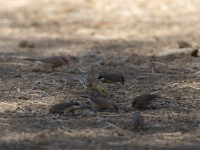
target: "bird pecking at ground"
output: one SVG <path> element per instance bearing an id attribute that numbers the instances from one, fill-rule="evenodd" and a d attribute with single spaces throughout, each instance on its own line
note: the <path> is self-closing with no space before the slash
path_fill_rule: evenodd
<path id="1" fill-rule="evenodd" d="M 77 102 L 65 102 L 63 103 L 56 104 L 52 106 L 51 105 L 50 112 L 49 110 L 50 114 L 54 115 L 52 114 L 56 114 L 60 115 L 65 113 L 72 112 L 74 116 L 74 111 L 79 109 L 83 109 L 86 107 L 82 105 L 81 105 Z"/>
<path id="2" fill-rule="evenodd" d="M 132 107 L 134 108 L 138 108 L 139 109 L 144 108 L 148 105 L 149 105 L 154 102 L 157 98 L 162 98 L 157 95 L 153 94 L 143 94 L 138 96 L 137 96 L 133 99 L 132 103 Z"/>
<path id="3" fill-rule="evenodd" d="M 125 80 L 123 75 L 121 73 L 109 72 L 107 73 L 103 73 L 99 74 L 98 79 L 100 79 L 102 82 L 107 83 L 115 83 L 119 82 L 124 85 Z"/>
<path id="4" fill-rule="evenodd" d="M 89 103 L 93 105 L 93 107 L 101 110 L 109 110 L 113 112 L 119 112 L 119 109 L 117 105 L 103 98 L 95 96 L 81 96 L 82 98 L 86 98 L 89 102 Z"/>

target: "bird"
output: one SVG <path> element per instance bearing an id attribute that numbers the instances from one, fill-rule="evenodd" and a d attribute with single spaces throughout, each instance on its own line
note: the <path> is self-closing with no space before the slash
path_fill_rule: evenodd
<path id="1" fill-rule="evenodd" d="M 125 81 L 125 80 L 123 75 L 121 73 L 107 72 L 109 73 L 105 73 L 99 74 L 98 79 L 100 79 L 102 82 L 107 83 L 113 83 L 120 82 L 123 86 Z"/>
<path id="2" fill-rule="evenodd" d="M 152 103 L 152 101 L 153 101 L 158 98 L 162 98 L 157 95 L 153 94 L 143 94 L 138 96 L 137 96 L 133 99 L 132 103 L 132 107 L 137 108 L 143 108 L 148 105 Z"/>
<path id="3" fill-rule="evenodd" d="M 74 111 L 78 109 L 81 109 L 86 108 L 82 105 L 81 105 L 77 102 L 66 102 L 62 103 L 56 104 L 52 106 L 51 105 L 50 112 L 49 110 L 50 114 L 60 114 L 58 115 L 63 114 L 68 112 L 72 112 L 74 116 Z"/>
<path id="4" fill-rule="evenodd" d="M 81 96 L 79 97 L 86 98 L 89 102 L 89 103 L 93 105 L 93 107 L 101 110 L 109 110 L 113 112 L 119 112 L 119 109 L 117 105 L 100 97 L 94 96 Z"/>
<path id="5" fill-rule="evenodd" d="M 48 67 L 52 69 L 53 72 L 55 69 L 55 68 L 69 64 L 69 63 L 66 57 L 62 56 L 51 56 L 53 57 L 48 57 L 39 59 L 25 58 L 23 59 L 25 60 L 34 61 L 42 63 L 48 65 Z"/>
<path id="6" fill-rule="evenodd" d="M 103 95 L 106 95 L 104 94 L 108 93 L 108 89 L 107 85 L 106 85 L 100 80 L 92 77 L 88 77 L 85 75 L 80 75 L 82 76 L 74 77 L 73 78 L 74 80 L 78 80 L 79 82 L 83 84 L 84 88 L 84 94 L 87 95 L 86 92 L 87 89 L 89 89 L 93 91 L 95 91 Z"/>
<path id="7" fill-rule="evenodd" d="M 143 126 L 144 120 L 143 116 L 141 116 L 141 113 L 137 111 L 137 112 L 134 113 L 131 124 L 131 129 L 132 131 L 136 131 L 137 130 Z"/>

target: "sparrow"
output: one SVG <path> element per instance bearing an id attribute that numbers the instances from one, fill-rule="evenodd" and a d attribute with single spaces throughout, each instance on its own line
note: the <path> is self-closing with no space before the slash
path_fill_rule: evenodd
<path id="1" fill-rule="evenodd" d="M 160 98 L 162 98 L 157 95 L 153 94 L 142 94 L 142 95 L 135 97 L 132 102 L 132 107 L 137 108 L 143 108 L 148 105 L 152 103 L 155 99 Z"/>
<path id="2" fill-rule="evenodd" d="M 119 109 L 117 105 L 104 99 L 100 97 L 90 96 L 81 96 L 79 97 L 86 98 L 89 102 L 89 103 L 93 105 L 93 107 L 94 107 L 101 110 L 109 110 L 113 112 L 119 112 Z"/>
<path id="3" fill-rule="evenodd" d="M 100 79 L 102 82 L 107 83 L 114 83 L 119 82 L 124 85 L 125 80 L 123 75 L 121 73 L 117 73 L 112 72 L 108 73 L 105 73 L 99 74 L 98 79 Z"/>
<path id="4" fill-rule="evenodd" d="M 80 105 L 78 102 L 66 102 L 62 103 L 56 104 L 51 107 L 49 112 L 51 113 L 49 114 L 63 114 L 68 112 L 72 112 L 74 116 L 74 111 L 78 109 L 84 109 L 85 107 Z"/>

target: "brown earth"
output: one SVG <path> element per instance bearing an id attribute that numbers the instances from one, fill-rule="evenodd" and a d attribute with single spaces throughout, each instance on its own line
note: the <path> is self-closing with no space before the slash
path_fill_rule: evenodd
<path id="1" fill-rule="evenodd" d="M 152 1 L 144 0 L 74 0 L 61 0 L 57 1 L 49 0 L 12 0 L 8 1 L 0 0 L 1 7 L 0 12 L 0 110 L 0 149 L 73 149 L 175 149 L 200 149 L 200 57 L 191 57 L 190 53 L 194 48 L 198 48 L 200 44 L 200 0 L 156 0 Z M 69 80 L 71 77 L 83 74 L 96 75 L 100 72 L 111 71 L 123 72 L 126 79 L 125 85 L 116 84 L 109 86 L 109 99 L 119 105 L 121 113 L 99 112 L 95 113 L 91 110 L 79 110 L 74 116 L 69 113 L 56 119 L 49 115 L 49 108 L 59 100 L 85 102 L 80 96 L 83 92 L 80 83 Z M 163 97 L 164 104 L 156 103 L 156 109 L 145 110 L 141 112 L 145 119 L 145 126 L 138 132 L 133 132 L 129 130 L 130 121 L 134 110 L 124 111 L 134 97 L 143 93 L 155 93 Z M 37 58 L 56 55 L 66 55 L 71 65 L 58 68 L 54 73 L 48 73 L 43 66 L 34 62 L 23 60 L 23 57 Z M 178 43 L 181 39 L 192 44 L 192 48 L 180 49 Z M 24 40 L 29 41 L 28 46 L 18 46 Z M 64 85 L 65 79 L 69 79 L 68 85 Z M 38 72 L 33 72 L 38 68 L 42 70 Z"/>

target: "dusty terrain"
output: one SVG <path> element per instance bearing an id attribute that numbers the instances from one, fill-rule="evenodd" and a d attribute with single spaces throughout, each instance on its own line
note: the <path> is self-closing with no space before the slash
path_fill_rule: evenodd
<path id="1" fill-rule="evenodd" d="M 173 50 L 179 48 L 178 41 L 183 40 L 191 44 L 193 48 L 198 48 L 200 44 L 200 8 L 200 0 L 156 0 L 152 1 L 144 0 L 69 0 L 61 0 L 57 1 L 49 0 L 12 0 L 6 1 L 0 0 L 1 7 L 0 12 L 0 110 L 0 150 L 14 149 L 53 149 L 148 149 L 200 149 L 200 57 L 191 57 L 190 52 L 192 48 L 186 49 L 178 49 L 176 54 Z M 100 72 L 111 71 L 123 72 L 126 79 L 125 85 L 115 84 L 109 86 L 109 99 L 119 105 L 121 113 L 101 112 L 96 113 L 91 110 L 85 110 L 77 111 L 75 116 L 69 113 L 56 119 L 49 115 L 49 108 L 59 100 L 84 102 L 86 101 L 78 96 L 83 94 L 81 83 L 69 81 L 71 77 L 83 74 L 87 74 L 95 76 Z M 131 132 L 128 127 L 134 110 L 124 111 L 134 97 L 143 93 L 155 93 L 163 97 L 164 103 L 156 103 L 156 109 L 145 110 L 141 112 L 145 119 L 144 128 L 138 132 Z M 42 66 L 30 61 L 23 60 L 23 57 L 39 58 L 56 55 L 67 55 L 70 65 L 59 68 L 54 72 L 48 73 Z M 20 42 L 25 40 L 29 42 L 30 46 L 19 46 Z M 68 84 L 64 85 L 65 79 L 69 80 Z M 38 72 L 33 72 L 38 68 L 42 70 Z M 183 50 L 183 54 L 178 53 Z M 169 56 L 170 52 L 174 53 Z"/>

